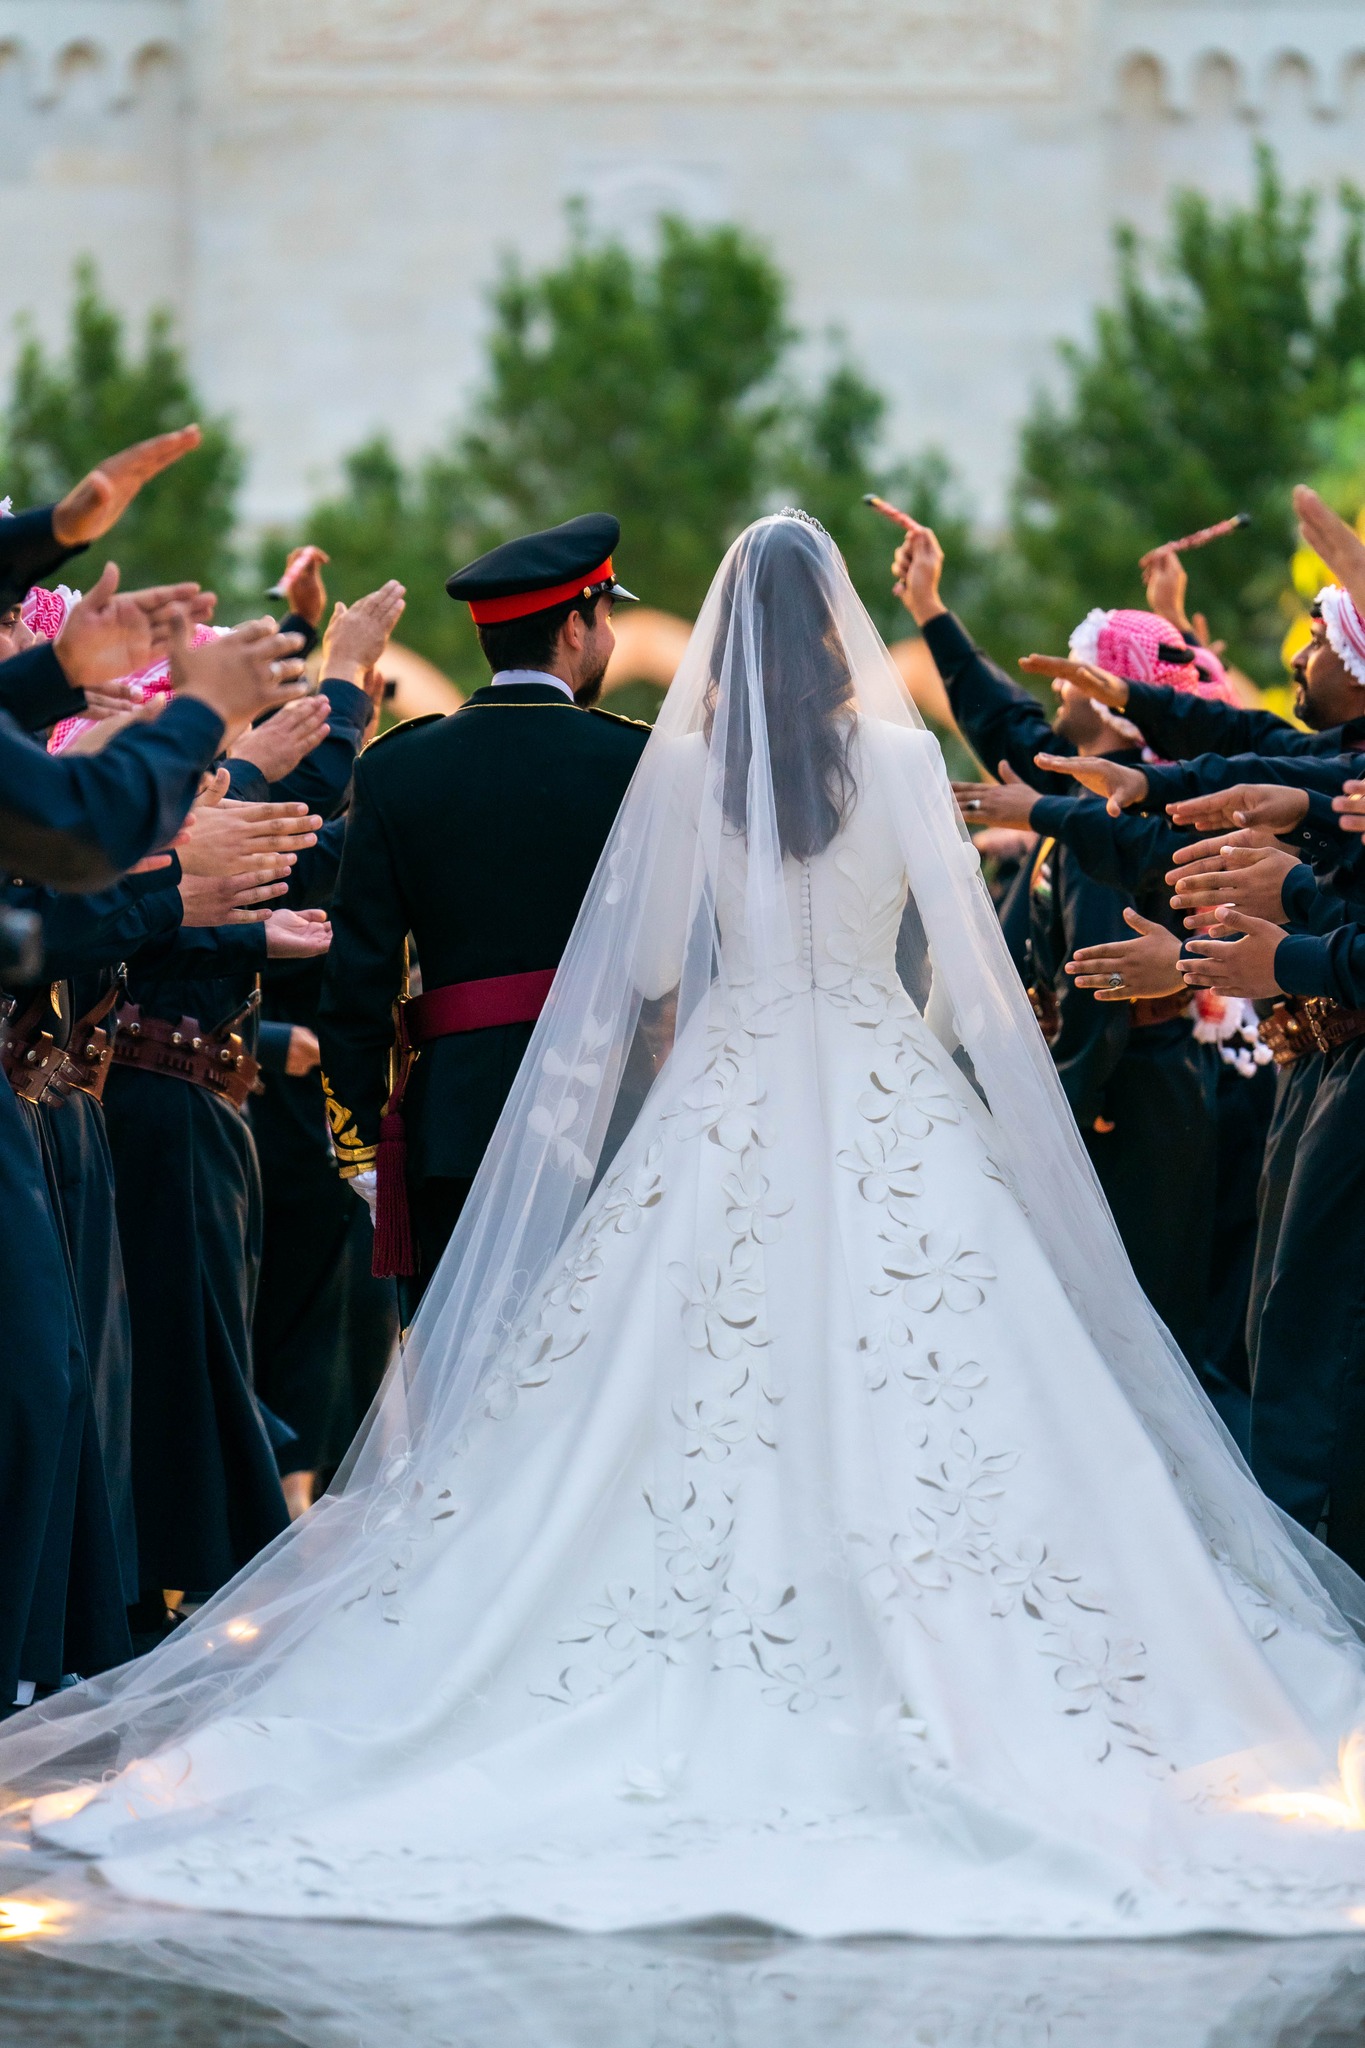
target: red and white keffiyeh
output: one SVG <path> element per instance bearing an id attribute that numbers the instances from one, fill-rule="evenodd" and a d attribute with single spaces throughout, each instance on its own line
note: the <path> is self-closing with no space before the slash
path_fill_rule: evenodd
<path id="1" fill-rule="evenodd" d="M 34 586 L 24 600 L 21 612 L 24 624 L 39 637 L 52 641 L 57 638 L 71 608 L 79 601 L 81 593 L 63 585 L 54 590 Z M 163 658 L 118 680 L 131 684 L 136 702 L 145 702 L 154 697 L 167 697 L 173 694 L 169 660 Z M 52 729 L 47 744 L 49 753 L 61 753 L 80 734 L 101 722 L 82 715 L 60 720 Z M 197 647 L 214 638 L 222 629 L 199 624 L 194 630 L 193 645 Z"/>
<path id="2" fill-rule="evenodd" d="M 1206 647 L 1188 647 L 1182 661 L 1171 660 L 1171 654 L 1182 645 L 1178 631 L 1168 620 L 1150 611 L 1094 608 L 1069 637 L 1072 658 L 1097 666 L 1128 681 L 1168 684 L 1180 690 L 1236 704 L 1236 693 L 1218 656 Z"/>
<path id="3" fill-rule="evenodd" d="M 1348 592 L 1336 585 L 1329 585 L 1320 592 L 1316 601 L 1324 623 L 1328 642 L 1356 681 L 1365 685 L 1365 622 Z"/>

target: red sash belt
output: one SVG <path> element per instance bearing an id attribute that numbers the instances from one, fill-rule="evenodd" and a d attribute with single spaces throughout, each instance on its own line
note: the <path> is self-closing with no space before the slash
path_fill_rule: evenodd
<path id="1" fill-rule="evenodd" d="M 406 1146 L 402 1112 L 403 1099 L 416 1050 L 424 1044 L 451 1035 L 520 1023 L 535 1023 L 545 1006 L 556 970 L 548 969 L 442 986 L 397 1004 L 398 1056 L 395 1083 L 382 1115 L 376 1158 L 375 1236 L 372 1271 L 380 1277 L 409 1277 L 418 1270 L 406 1186 Z"/>
<path id="2" fill-rule="evenodd" d="M 448 985 L 428 991 L 400 1006 L 401 1027 L 409 1046 L 416 1047 L 444 1036 L 520 1023 L 533 1023 L 539 1018 L 554 979 L 555 968 Z"/>

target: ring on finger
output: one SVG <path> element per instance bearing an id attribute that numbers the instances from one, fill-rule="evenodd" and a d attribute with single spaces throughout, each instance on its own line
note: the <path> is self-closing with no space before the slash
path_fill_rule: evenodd
<path id="1" fill-rule="evenodd" d="M 1121 972 L 1116 971 L 1109 974 L 1108 979 L 1108 986 L 1112 989 L 1118 990 L 1124 986 L 1123 977 Z"/>

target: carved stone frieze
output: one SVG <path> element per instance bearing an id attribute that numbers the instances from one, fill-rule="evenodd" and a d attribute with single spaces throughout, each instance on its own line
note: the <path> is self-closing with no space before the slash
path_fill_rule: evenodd
<path id="1" fill-rule="evenodd" d="M 245 80 L 256 91 L 342 90 L 521 94 L 564 90 L 709 97 L 790 95 L 1048 97 L 1063 92 L 1086 0 L 236 0 L 237 49 Z"/>

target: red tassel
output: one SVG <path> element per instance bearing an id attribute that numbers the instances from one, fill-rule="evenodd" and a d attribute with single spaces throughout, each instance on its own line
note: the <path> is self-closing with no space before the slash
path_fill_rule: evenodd
<path id="1" fill-rule="evenodd" d="M 382 1116 L 376 1158 L 376 1198 L 372 1274 L 377 1277 L 411 1277 L 417 1269 L 413 1240 L 406 1182 L 406 1147 L 402 1112 L 395 1111 Z"/>

